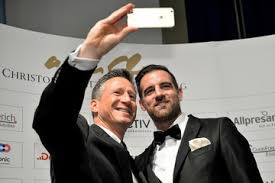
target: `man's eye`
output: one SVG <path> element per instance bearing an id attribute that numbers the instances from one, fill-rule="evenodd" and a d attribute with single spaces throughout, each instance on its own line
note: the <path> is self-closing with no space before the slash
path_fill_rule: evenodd
<path id="1" fill-rule="evenodd" d="M 134 95 L 130 95 L 130 98 L 134 100 L 136 100 L 136 96 Z"/>
<path id="2" fill-rule="evenodd" d="M 165 84 L 161 86 L 163 89 L 168 89 L 172 88 L 172 85 L 170 84 Z"/>
<path id="3" fill-rule="evenodd" d="M 117 91 L 114 91 L 115 96 L 116 95 L 120 95 L 121 92 Z"/>
<path id="4" fill-rule="evenodd" d="M 153 89 L 149 89 L 145 91 L 144 92 L 144 96 L 147 96 L 153 93 L 154 90 Z"/>

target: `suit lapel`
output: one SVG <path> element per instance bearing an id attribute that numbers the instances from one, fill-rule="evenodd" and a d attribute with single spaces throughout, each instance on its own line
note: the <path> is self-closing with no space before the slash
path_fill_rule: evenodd
<path id="1" fill-rule="evenodd" d="M 112 147 L 114 146 L 115 147 L 122 147 L 119 143 L 109 136 L 103 129 L 98 126 L 94 124 L 91 127 L 92 129 L 96 135 L 97 136 L 98 136 L 101 141 L 105 141 L 104 142 Z"/>
<path id="2" fill-rule="evenodd" d="M 146 179 L 142 171 L 138 171 L 137 167 L 136 167 L 134 159 L 130 156 L 129 157 L 131 165 L 132 171 L 139 183 L 147 183 Z"/>
<path id="3" fill-rule="evenodd" d="M 138 170 L 141 171 L 146 171 L 146 166 L 151 163 L 150 160 L 151 157 L 155 147 L 153 144 L 153 142 L 151 145 L 147 147 L 143 153 L 135 158 L 135 162 Z"/>
<path id="4" fill-rule="evenodd" d="M 177 155 L 176 160 L 173 177 L 173 182 L 177 182 L 175 181 L 184 162 L 186 158 L 188 153 L 190 150 L 188 141 L 196 137 L 200 129 L 201 124 L 200 124 L 199 120 L 191 115 L 187 116 L 189 117 L 186 128 L 183 135 L 182 139 Z"/>
<path id="5" fill-rule="evenodd" d="M 128 152 L 125 148 L 109 136 L 106 132 L 96 125 L 92 125 L 92 128 L 96 134 L 100 137 L 101 140 L 105 141 L 105 143 L 109 145 L 109 146 L 112 150 L 114 157 L 117 161 L 119 163 L 115 166 L 117 166 L 119 171 L 121 171 L 121 173 L 120 174 L 123 181 L 121 182 L 131 183 L 133 182 L 130 166 L 130 160 Z"/>
<path id="6" fill-rule="evenodd" d="M 147 175 L 148 181 L 148 182 L 153 183 L 161 183 L 161 182 L 157 176 L 155 174 L 152 169 L 151 165 L 148 164 L 146 168 Z"/>
<path id="7" fill-rule="evenodd" d="M 148 182 L 153 183 L 160 183 L 160 181 L 154 173 L 151 166 L 151 159 L 153 152 L 155 148 L 155 146 L 153 142 L 141 155 L 137 156 L 135 160 L 137 168 L 140 173 L 144 173 L 143 176 L 147 177 Z"/>

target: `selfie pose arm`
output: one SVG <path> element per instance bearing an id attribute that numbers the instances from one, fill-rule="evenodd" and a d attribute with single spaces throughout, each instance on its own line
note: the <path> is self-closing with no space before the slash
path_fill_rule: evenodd
<path id="1" fill-rule="evenodd" d="M 88 130 L 88 126 L 86 121 L 83 117 L 79 117 L 79 112 L 81 108 L 84 97 L 86 87 L 95 68 L 84 71 L 78 69 L 69 64 L 67 58 L 60 68 L 56 72 L 51 82 L 42 93 L 40 101 L 35 113 L 33 123 L 33 127 L 39 136 L 42 143 L 49 152 L 51 156 L 51 166 L 52 182 L 63 182 L 68 181 L 85 182 L 83 180 L 87 180 L 87 174 L 83 173 L 88 170 L 88 167 L 83 167 L 85 161 L 87 161 L 87 153 L 85 149 L 85 138 L 87 138 Z M 83 43 L 77 56 L 93 60 L 94 59 L 99 59 L 116 45 L 131 32 L 136 31 L 136 28 L 125 26 L 121 26 L 121 22 L 120 20 L 130 12 L 134 6 L 133 4 L 127 4 L 110 15 L 106 18 L 97 22 L 91 29 Z M 87 169 L 86 171 L 82 169 Z"/>
<path id="2" fill-rule="evenodd" d="M 137 31 L 137 28 L 124 25 L 121 24 L 120 21 L 124 16 L 131 12 L 135 5 L 131 4 L 127 4 L 127 5 L 118 10 L 114 12 L 108 17 L 97 22 L 94 27 L 90 30 L 85 41 L 84 41 L 79 54 L 79 57 L 95 59 L 99 59 L 110 50 L 114 47 L 126 37 L 129 33 Z"/>

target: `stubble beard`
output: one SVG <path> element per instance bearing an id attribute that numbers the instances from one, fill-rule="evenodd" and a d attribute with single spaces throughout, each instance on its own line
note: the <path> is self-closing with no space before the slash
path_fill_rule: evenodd
<path id="1" fill-rule="evenodd" d="M 177 102 L 175 103 L 165 111 L 153 111 L 149 113 L 149 115 L 156 124 L 166 123 L 170 123 L 172 124 L 177 118 L 181 113 L 181 110 L 179 102 Z"/>

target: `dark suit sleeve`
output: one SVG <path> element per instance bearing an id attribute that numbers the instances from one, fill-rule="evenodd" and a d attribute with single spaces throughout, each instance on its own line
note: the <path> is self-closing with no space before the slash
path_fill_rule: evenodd
<path id="1" fill-rule="evenodd" d="M 52 158 L 59 157 L 68 158 L 69 156 L 76 157 L 80 154 L 84 147 L 83 140 L 83 132 L 79 129 L 85 129 L 83 126 L 79 128 L 77 124 L 78 115 L 81 108 L 86 88 L 93 71 L 82 71 L 70 66 L 66 60 L 63 64 L 57 71 L 52 79 L 51 83 L 44 90 L 34 116 L 33 127 L 38 134 L 43 144 L 50 153 Z"/>
<path id="2" fill-rule="evenodd" d="M 240 133 L 230 119 L 224 117 L 221 122 L 220 129 L 220 135 L 221 139 L 220 140 L 222 155 L 226 165 L 231 178 L 233 183 L 259 183 L 263 182 L 258 169 L 256 162 L 252 153 L 248 142 L 244 136 Z"/>

